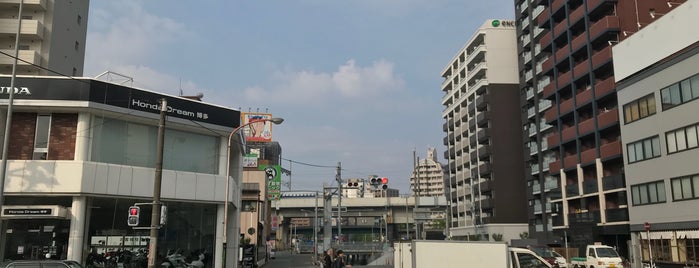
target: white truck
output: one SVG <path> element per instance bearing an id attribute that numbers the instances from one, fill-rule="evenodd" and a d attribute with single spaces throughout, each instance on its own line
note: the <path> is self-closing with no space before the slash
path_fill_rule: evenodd
<path id="1" fill-rule="evenodd" d="M 588 245 L 586 249 L 586 257 L 575 257 L 571 259 L 571 264 L 573 268 L 623 268 L 623 262 L 621 258 L 615 249 L 609 246 L 598 244 Z"/>
<path id="2" fill-rule="evenodd" d="M 408 242 L 403 242 L 395 243 L 394 248 L 394 260 L 393 267 L 398 268 L 431 268 L 454 267 L 487 267 L 510 268 L 551 268 L 550 264 L 530 250 L 526 249 L 510 247 L 505 242 L 483 242 L 428 240 L 415 240 Z"/>

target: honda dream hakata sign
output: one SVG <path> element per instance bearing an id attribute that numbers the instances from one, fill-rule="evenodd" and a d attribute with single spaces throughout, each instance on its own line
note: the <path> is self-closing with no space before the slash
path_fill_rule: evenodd
<path id="1" fill-rule="evenodd" d="M 10 76 L 0 76 L 0 100 L 8 99 L 10 91 L 12 91 L 14 100 L 69 101 L 84 101 L 116 107 L 156 114 L 160 112 L 160 99 L 167 98 L 167 116 L 233 128 L 240 126 L 241 120 L 240 111 L 224 107 L 188 99 L 120 85 L 113 84 L 102 81 L 84 78 L 74 78 L 70 79 L 55 77 L 16 77 L 14 91 L 10 89 Z"/>

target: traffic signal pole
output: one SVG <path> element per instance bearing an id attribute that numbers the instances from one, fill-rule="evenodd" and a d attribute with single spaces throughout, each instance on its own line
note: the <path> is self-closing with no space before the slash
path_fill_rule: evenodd
<path id="1" fill-rule="evenodd" d="M 336 173 L 336 179 L 338 183 L 338 202 L 337 206 L 338 210 L 338 217 L 337 221 L 338 233 L 338 245 L 342 244 L 341 243 L 342 237 L 342 220 L 341 213 L 342 194 L 342 189 L 341 168 L 341 162 L 338 162 Z"/>
<path id="2" fill-rule="evenodd" d="M 167 101 L 163 98 L 160 102 L 160 114 L 157 143 L 157 153 L 155 175 L 154 180 L 153 199 L 152 220 L 151 218 L 150 235 L 148 261 L 148 268 L 156 268 L 157 246 L 157 241 L 160 219 L 160 203 L 161 191 L 162 175 L 163 157 L 164 141 L 165 119 L 167 108 Z"/>

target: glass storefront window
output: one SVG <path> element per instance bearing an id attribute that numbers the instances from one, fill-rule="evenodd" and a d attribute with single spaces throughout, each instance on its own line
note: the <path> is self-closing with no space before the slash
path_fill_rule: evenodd
<path id="1" fill-rule="evenodd" d="M 150 200 L 95 198 L 92 202 L 89 214 L 88 248 L 86 252 L 93 254 L 108 256 L 123 254 L 129 254 L 128 261 L 133 263 L 124 264 L 139 267 L 146 260 L 149 238 L 149 229 L 140 230 L 127 226 L 128 207 L 136 203 L 143 203 L 150 202 Z M 167 252 L 178 250 L 186 257 L 196 260 L 202 251 L 205 255 L 206 267 L 212 267 L 214 255 L 216 220 L 216 204 L 210 204 L 175 202 L 166 202 L 168 223 L 159 230 L 158 241 L 158 265 L 163 262 Z M 152 211 L 149 205 L 141 205 L 139 226 L 149 226 Z"/>
<path id="2" fill-rule="evenodd" d="M 156 159 L 157 135 L 157 126 L 151 126 L 109 118 L 95 116 L 93 121 L 92 148 L 91 161 L 154 168 Z M 166 129 L 164 141 L 164 154 L 163 165 L 164 169 L 213 174 L 217 174 L 219 158 L 219 137 L 199 134 L 170 129 Z"/>

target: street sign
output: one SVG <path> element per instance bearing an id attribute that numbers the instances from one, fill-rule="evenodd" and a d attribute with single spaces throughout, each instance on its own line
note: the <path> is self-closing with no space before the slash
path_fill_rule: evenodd
<path id="1" fill-rule="evenodd" d="M 648 231 L 650 230 L 650 223 L 646 222 L 645 221 L 644 226 L 645 230 Z"/>

